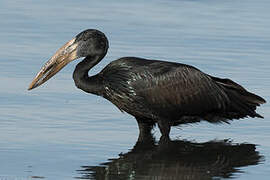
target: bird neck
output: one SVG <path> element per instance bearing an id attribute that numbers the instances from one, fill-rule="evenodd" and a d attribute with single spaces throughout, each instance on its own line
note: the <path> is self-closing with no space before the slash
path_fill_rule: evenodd
<path id="1" fill-rule="evenodd" d="M 95 65 L 99 63 L 103 57 L 95 56 L 88 56 L 78 64 L 77 65 L 73 73 L 73 78 L 76 86 L 86 92 L 98 95 L 101 95 L 102 93 L 101 79 L 98 78 L 98 75 L 91 76 L 89 77 L 88 73 L 90 69 L 92 69 Z"/>

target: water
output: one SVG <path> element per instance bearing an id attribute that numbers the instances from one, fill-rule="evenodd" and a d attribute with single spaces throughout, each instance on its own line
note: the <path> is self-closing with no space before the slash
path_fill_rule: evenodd
<path id="1" fill-rule="evenodd" d="M 160 179 L 167 177 L 171 179 L 217 179 L 221 178 L 250 179 L 268 179 L 270 172 L 270 130 L 270 107 L 267 103 L 257 110 L 266 119 L 254 119 L 248 118 L 227 124 L 217 125 L 202 123 L 173 128 L 171 135 L 173 140 L 171 148 L 167 149 L 156 143 L 152 142 L 145 145 L 136 144 L 138 133 L 136 121 L 129 115 L 120 113 L 118 109 L 102 98 L 87 94 L 75 88 L 71 75 L 77 61 L 73 62 L 43 86 L 30 92 L 26 90 L 33 77 L 47 59 L 62 45 L 81 31 L 88 28 L 95 28 L 104 32 L 110 40 L 110 48 L 106 58 L 89 74 L 95 74 L 111 61 L 123 56 L 135 56 L 179 62 L 191 64 L 212 75 L 231 78 L 250 90 L 269 100 L 270 36 L 269 10 L 270 4 L 269 0 L 236 0 L 217 1 L 211 0 L 196 0 L 122 1 L 84 1 L 20 0 L 8 1 L 0 0 L 0 80 L 1 84 L 0 93 L 0 180 L 51 179 L 104 179 L 106 174 L 107 179 Z M 157 141 L 160 135 L 156 128 L 153 133 Z M 224 143 L 225 138 L 232 142 Z"/>

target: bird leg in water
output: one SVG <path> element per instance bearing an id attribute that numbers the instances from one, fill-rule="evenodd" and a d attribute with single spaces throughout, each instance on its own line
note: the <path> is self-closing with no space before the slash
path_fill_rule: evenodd
<path id="1" fill-rule="evenodd" d="M 158 119 L 158 126 L 160 130 L 161 134 L 161 136 L 160 140 L 170 140 L 169 134 L 171 129 L 171 126 L 170 121 L 169 121 L 166 119 Z"/>
<path id="2" fill-rule="evenodd" d="M 153 124 L 145 121 L 145 119 L 143 119 L 136 117 L 136 118 L 138 125 L 139 129 L 139 133 L 138 142 L 141 142 L 146 141 L 153 138 L 152 134 Z"/>

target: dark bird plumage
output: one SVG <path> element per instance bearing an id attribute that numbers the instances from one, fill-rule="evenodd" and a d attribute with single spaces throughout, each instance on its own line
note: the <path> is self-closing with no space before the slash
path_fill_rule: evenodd
<path id="1" fill-rule="evenodd" d="M 88 71 L 104 58 L 107 52 L 108 46 L 108 41 L 105 35 L 101 31 L 91 29 L 83 31 L 79 34 L 60 49 L 45 65 L 29 87 L 31 89 L 40 85 L 61 69 L 64 65 L 73 60 L 80 57 L 86 57 L 76 67 L 73 76 L 74 81 L 77 87 L 88 93 L 92 93 L 104 97 L 115 105 L 122 111 L 126 112 L 134 116 L 138 121 L 141 134 L 150 129 L 157 122 L 163 136 L 168 137 L 171 126 L 180 124 L 197 122 L 204 120 L 212 123 L 225 122 L 229 120 L 243 118 L 248 116 L 262 118 L 262 116 L 255 112 L 257 106 L 266 102 L 264 99 L 248 91 L 238 84 L 229 79 L 222 79 L 208 75 L 194 67 L 187 65 L 178 63 L 155 60 L 151 60 L 134 57 L 126 57 L 113 61 L 109 64 L 98 74 L 90 77 L 88 75 Z M 72 58 L 64 56 L 66 52 L 72 55 Z M 65 64 L 59 68 L 55 66 L 61 64 Z M 66 57 L 68 62 L 62 62 Z"/>

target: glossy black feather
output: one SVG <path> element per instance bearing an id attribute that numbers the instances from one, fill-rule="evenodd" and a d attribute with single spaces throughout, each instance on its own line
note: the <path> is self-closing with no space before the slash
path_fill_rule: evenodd
<path id="1" fill-rule="evenodd" d="M 247 116 L 256 117 L 262 117 L 255 113 L 256 106 L 264 102 L 262 98 L 248 92 L 242 87 L 231 80 L 212 77 L 191 66 L 183 64 L 161 61 L 144 59 L 132 57 L 126 57 L 112 62 L 102 70 L 98 77 L 103 80 L 104 92 L 102 95 L 113 103 L 120 109 L 129 113 L 136 117 L 149 118 L 154 120 L 161 117 L 177 123 L 185 123 L 189 115 L 194 121 L 198 121 L 202 118 L 211 122 L 226 121 L 227 119 L 240 118 Z M 243 93 L 246 93 L 247 100 L 244 98 Z"/>

